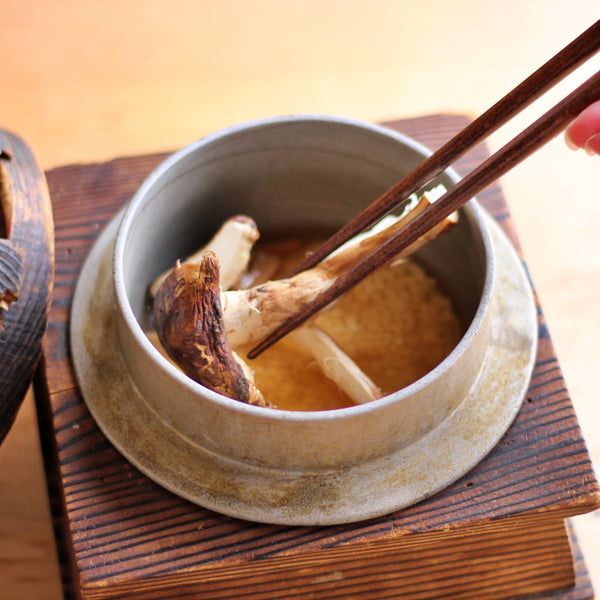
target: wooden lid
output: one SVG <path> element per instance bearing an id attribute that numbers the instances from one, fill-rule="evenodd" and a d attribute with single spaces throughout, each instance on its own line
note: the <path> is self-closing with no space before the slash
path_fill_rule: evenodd
<path id="1" fill-rule="evenodd" d="M 13 134 L 0 130 L 0 242 L 0 444 L 9 431 L 28 388 L 41 355 L 43 337 L 45 333 L 53 283 L 54 247 L 54 230 L 50 199 L 45 177 L 30 149 L 25 142 Z"/>

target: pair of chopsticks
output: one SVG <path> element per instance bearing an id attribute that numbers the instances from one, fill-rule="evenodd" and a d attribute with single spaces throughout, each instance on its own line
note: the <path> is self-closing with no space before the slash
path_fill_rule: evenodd
<path id="1" fill-rule="evenodd" d="M 381 246 L 339 278 L 325 291 L 277 328 L 248 354 L 248 358 L 254 358 L 351 288 L 380 266 L 387 262 L 485 188 L 556 136 L 581 112 L 600 97 L 600 72 L 598 72 L 475 169 Z M 455 160 L 487 137 L 545 93 L 600 49 L 600 20 L 587 30 L 429 157 L 410 173 L 393 186 L 298 265 L 291 274 L 311 268 L 348 240 L 369 227 L 450 165 Z"/>

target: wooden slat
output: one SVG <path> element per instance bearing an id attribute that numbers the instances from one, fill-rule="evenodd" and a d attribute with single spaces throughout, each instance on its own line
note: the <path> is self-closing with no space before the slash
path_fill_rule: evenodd
<path id="1" fill-rule="evenodd" d="M 545 531 L 563 528 L 563 518 L 599 507 L 599 490 L 543 316 L 538 306 L 540 341 L 535 369 L 527 398 L 512 427 L 487 458 L 462 479 L 426 501 L 393 514 L 358 524 L 320 528 L 271 526 L 240 521 L 205 510 L 166 492 L 131 466 L 103 437 L 85 407 L 70 364 L 67 337 L 69 309 L 78 270 L 102 227 L 131 196 L 152 168 L 164 158 L 164 154 L 113 160 L 106 164 L 63 167 L 47 174 L 53 200 L 56 228 L 56 269 L 54 298 L 45 348 L 45 370 L 36 383 L 42 432 L 47 465 L 65 571 L 65 584 L 74 598 L 77 591 L 84 598 L 117 597 L 126 590 L 137 598 L 165 598 L 163 587 L 202 590 L 202 598 L 239 597 L 243 590 L 248 598 L 300 597 L 275 595 L 285 579 L 294 575 L 293 563 L 306 570 L 301 585 L 310 598 L 327 597 L 328 589 L 342 589 L 335 573 L 356 568 L 356 575 L 342 597 L 389 598 L 419 589 L 418 573 L 430 573 L 421 583 L 424 587 L 447 562 L 441 550 L 469 535 L 480 553 L 469 554 L 467 546 L 452 572 L 457 579 L 447 591 L 448 597 L 477 597 L 476 586 L 498 598 L 531 591 L 534 580 L 553 590 L 568 583 L 565 538 L 547 551 L 561 555 L 553 558 L 536 546 L 519 550 L 510 537 L 498 553 L 505 555 L 512 578 L 510 588 L 503 587 L 504 570 L 495 578 L 485 571 L 470 570 L 482 552 L 483 537 L 498 540 L 499 523 L 517 524 L 534 539 Z M 382 584 L 380 593 L 362 585 L 371 575 L 375 581 L 386 550 L 397 554 L 392 563 L 398 573 L 410 572 L 408 555 L 425 535 L 439 544 L 440 554 L 430 556 L 430 567 L 412 565 L 415 579 L 404 579 L 396 573 L 393 584 Z M 463 116 L 436 115 L 389 124 L 435 148 L 467 122 Z M 497 184 L 478 197 L 519 247 L 506 203 Z M 456 166 L 463 174 L 486 155 L 484 147 L 472 149 Z M 237 588 L 228 582 L 232 573 L 255 575 L 253 587 Z M 570 591 L 573 600 L 592 597 L 588 584 Z M 428 592 L 419 590 L 419 598 L 440 598 L 435 589 L 442 585 L 437 579 Z M 334 567 L 324 566 L 328 560 L 338 560 Z M 462 588 L 471 590 L 471 596 L 461 596 Z"/>
<path id="2" fill-rule="evenodd" d="M 359 554 L 352 546 L 345 546 L 324 554 L 318 553 L 268 560 L 258 568 L 252 561 L 226 569 L 219 568 L 188 574 L 165 574 L 158 579 L 149 579 L 144 583 L 133 581 L 113 588 L 111 596 L 115 598 L 167 600 L 173 598 L 197 597 L 215 599 L 237 598 L 258 600 L 317 599 L 330 600 L 362 597 L 375 600 L 399 597 L 399 590 L 404 600 L 451 597 L 468 599 L 482 597 L 490 600 L 506 598 L 518 590 L 520 594 L 537 594 L 574 585 L 574 570 L 570 546 L 564 522 L 550 522 L 536 528 L 512 526 L 481 532 L 454 533 L 447 536 L 420 534 L 407 546 L 400 539 L 365 547 Z M 102 599 L 107 597 L 102 585 L 89 588 L 87 597 Z"/>

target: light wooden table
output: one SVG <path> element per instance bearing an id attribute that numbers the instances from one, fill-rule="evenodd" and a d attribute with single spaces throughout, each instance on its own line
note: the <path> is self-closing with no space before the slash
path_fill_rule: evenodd
<path id="1" fill-rule="evenodd" d="M 476 0 L 368 1 L 336 0 L 225 0 L 221 2 L 137 0 L 57 1 L 0 1 L 0 78 L 0 127 L 15 131 L 31 143 L 44 169 L 75 162 L 103 161 L 118 156 L 176 149 L 220 127 L 259 117 L 296 113 L 328 113 L 373 121 L 438 112 L 453 112 L 477 115 L 600 17 L 598 0 L 510 0 L 483 2 Z M 596 465 L 600 464 L 600 410 L 596 401 L 600 340 L 600 158 L 570 152 L 559 138 L 501 180 L 589 448 Z M 57 600 L 61 594 L 32 398 L 27 399 L 0 453 L 0 598 Z M 600 588 L 600 519 L 593 514 L 575 518 L 575 525 L 595 586 Z M 490 140 L 495 150 L 530 119 L 600 66 L 595 60 Z"/>

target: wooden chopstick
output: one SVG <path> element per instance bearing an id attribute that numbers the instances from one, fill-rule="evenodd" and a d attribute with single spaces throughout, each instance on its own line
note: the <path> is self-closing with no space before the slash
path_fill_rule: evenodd
<path id="1" fill-rule="evenodd" d="M 480 165 L 372 253 L 341 276 L 325 291 L 277 328 L 266 338 L 248 353 L 248 358 L 254 358 L 288 333 L 303 323 L 317 312 L 332 302 L 380 266 L 387 262 L 433 227 L 455 211 L 463 204 L 533 153 L 558 134 L 582 111 L 593 102 L 600 99 L 600 71 L 599 71 L 507 144 Z"/>
<path id="2" fill-rule="evenodd" d="M 373 224 L 446 168 L 458 158 L 495 131 L 565 77 L 600 49 L 600 20 L 599 20 L 480 116 L 471 123 L 353 219 L 339 230 L 295 267 L 287 276 L 290 276 L 314 266 L 345 242 Z"/>

